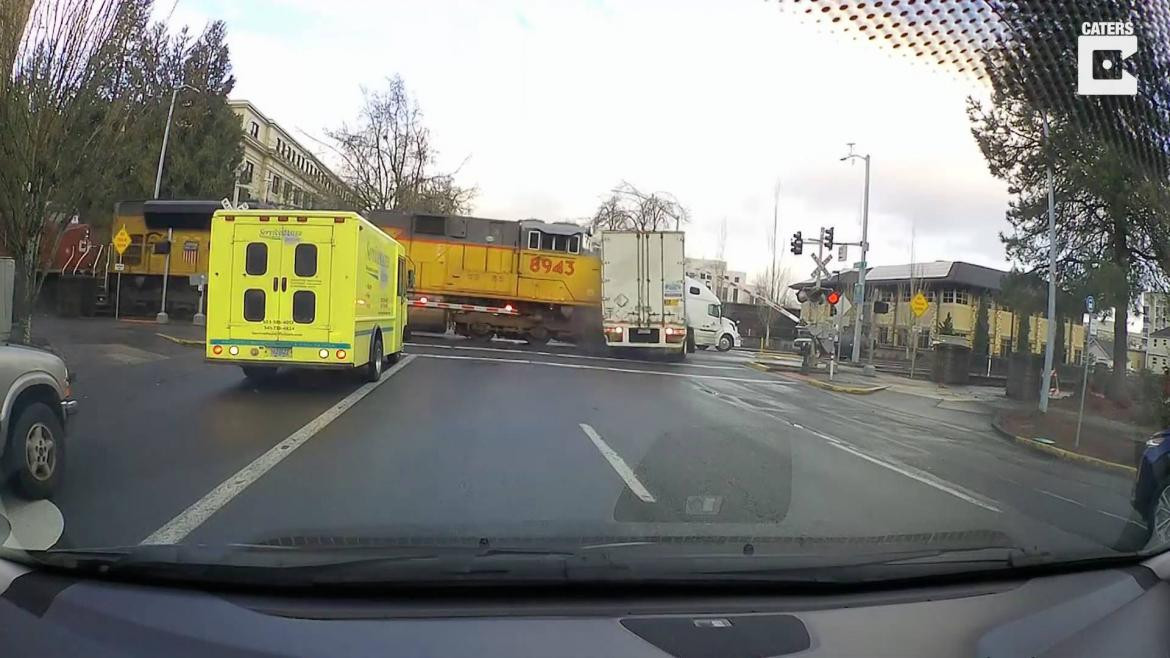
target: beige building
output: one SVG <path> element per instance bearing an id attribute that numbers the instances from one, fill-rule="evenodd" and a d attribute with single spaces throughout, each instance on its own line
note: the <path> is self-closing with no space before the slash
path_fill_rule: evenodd
<path id="1" fill-rule="evenodd" d="M 725 260 L 691 258 L 687 257 L 685 261 L 685 271 L 687 275 L 703 281 L 707 286 L 723 303 L 751 303 L 751 297 L 747 289 L 747 276 L 745 272 L 729 270 Z"/>
<path id="2" fill-rule="evenodd" d="M 239 202 L 265 203 L 284 208 L 350 208 L 354 206 L 354 196 L 338 176 L 330 170 L 284 129 L 266 116 L 248 100 L 229 100 L 228 104 L 240 119 L 244 130 L 244 157 L 238 179 L 236 193 Z"/>
<path id="3" fill-rule="evenodd" d="M 982 298 L 988 309 L 989 349 L 991 356 L 1006 356 L 1014 351 L 1019 323 L 1018 314 L 996 300 L 1001 280 L 1008 272 L 955 260 L 873 267 L 866 273 L 867 301 L 885 302 L 889 312 L 873 315 L 873 337 L 880 351 L 909 350 L 915 341 L 920 349 L 928 349 L 940 334 L 939 328 L 949 316 L 953 336 L 965 338 L 969 344 L 973 336 L 979 304 Z M 1080 317 L 1066 320 L 1063 335 L 1065 363 L 1079 363 L 1085 343 L 1084 325 Z M 1040 314 L 1029 316 L 1029 350 L 1035 354 L 1043 354 L 1046 348 L 1048 320 Z M 812 323 L 828 320 L 828 305 L 807 303 L 802 304 L 801 317 Z M 831 280 L 851 299 L 856 270 L 840 273 Z M 929 304 L 922 316 L 914 316 L 910 302 L 920 290 Z M 844 326 L 851 331 L 853 313 L 846 317 Z M 798 288 L 809 286 L 807 281 L 792 286 Z"/>
<path id="4" fill-rule="evenodd" d="M 1170 368 L 1170 294 L 1162 292 L 1143 292 L 1141 297 L 1143 322 L 1140 338 L 1142 357 L 1146 369 L 1161 372 L 1166 368 Z"/>

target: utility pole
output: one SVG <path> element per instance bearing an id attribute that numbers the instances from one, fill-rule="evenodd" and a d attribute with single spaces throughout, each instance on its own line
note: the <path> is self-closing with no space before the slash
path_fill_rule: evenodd
<path id="1" fill-rule="evenodd" d="M 158 199 L 160 195 L 162 174 L 169 140 L 169 133 L 172 121 L 174 107 L 178 93 L 183 89 L 190 89 L 198 93 L 199 89 L 185 83 L 173 89 L 164 130 L 164 137 L 157 167 L 153 198 Z M 156 323 L 169 323 L 169 317 L 166 311 L 167 286 L 169 277 L 173 234 L 173 228 L 168 228 L 167 235 L 167 250 L 164 263 L 164 274 L 162 282 L 162 293 L 159 312 L 156 316 Z"/>
<path id="2" fill-rule="evenodd" d="M 840 160 L 863 159 L 865 168 L 862 217 L 861 258 L 858 275 L 857 289 L 854 296 L 857 313 L 854 324 L 852 352 L 852 360 L 854 364 L 860 363 L 860 355 L 862 326 L 865 316 L 865 289 L 866 273 L 868 265 L 867 259 L 868 245 L 868 220 L 871 156 L 855 154 L 854 149 L 855 143 L 850 142 L 849 147 L 849 153 Z M 864 370 L 865 374 L 873 374 L 872 362 L 873 356 L 872 345 L 868 355 L 869 363 Z"/>
<path id="3" fill-rule="evenodd" d="M 1049 251 L 1049 271 L 1047 317 L 1047 338 L 1044 359 L 1044 367 L 1040 393 L 1039 410 L 1042 414 L 1048 412 L 1049 388 L 1052 380 L 1054 353 L 1056 334 L 1056 265 L 1057 251 L 1054 206 L 1054 183 L 1050 151 L 1047 157 L 1048 207 Z M 1047 114 L 1042 114 L 1045 149 L 1049 150 L 1049 128 Z"/>

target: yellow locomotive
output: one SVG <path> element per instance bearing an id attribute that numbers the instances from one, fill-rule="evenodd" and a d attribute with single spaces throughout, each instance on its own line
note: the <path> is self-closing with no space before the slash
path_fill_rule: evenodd
<path id="1" fill-rule="evenodd" d="M 183 314 L 194 313 L 199 300 L 198 291 L 191 286 L 191 275 L 207 273 L 210 242 L 210 219 L 213 212 L 221 207 L 220 201 L 125 201 L 116 204 L 111 231 L 111 238 L 124 227 L 130 237 L 130 244 L 120 258 L 123 278 L 119 296 L 122 313 L 153 313 L 159 310 L 164 272 L 169 272 L 166 310 Z M 106 254 L 110 262 L 105 266 L 111 274 L 115 273 L 119 257 L 107 250 Z M 170 256 L 169 271 L 167 267 L 167 250 Z"/>
<path id="2" fill-rule="evenodd" d="M 487 338 L 494 335 L 542 344 L 552 338 L 574 342 L 600 338 L 601 262 L 590 247 L 588 231 L 577 225 L 534 220 L 510 221 L 450 215 L 375 211 L 366 214 L 369 219 L 404 245 L 416 277 L 410 303 L 410 328 L 441 331 L 452 325 L 455 333 L 474 338 Z"/>

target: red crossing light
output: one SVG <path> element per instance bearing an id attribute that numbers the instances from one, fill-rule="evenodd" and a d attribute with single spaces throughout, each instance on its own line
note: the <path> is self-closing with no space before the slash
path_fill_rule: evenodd
<path id="1" fill-rule="evenodd" d="M 826 300 L 828 304 L 832 305 L 836 305 L 840 301 L 841 295 L 840 291 L 832 290 L 826 296 Z"/>

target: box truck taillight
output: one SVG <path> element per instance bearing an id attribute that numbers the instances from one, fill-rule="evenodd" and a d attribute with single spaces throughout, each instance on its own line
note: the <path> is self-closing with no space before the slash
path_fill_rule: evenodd
<path id="1" fill-rule="evenodd" d="M 664 331 L 665 338 L 667 343 L 681 343 L 685 338 L 686 330 L 682 328 L 666 327 Z"/>

